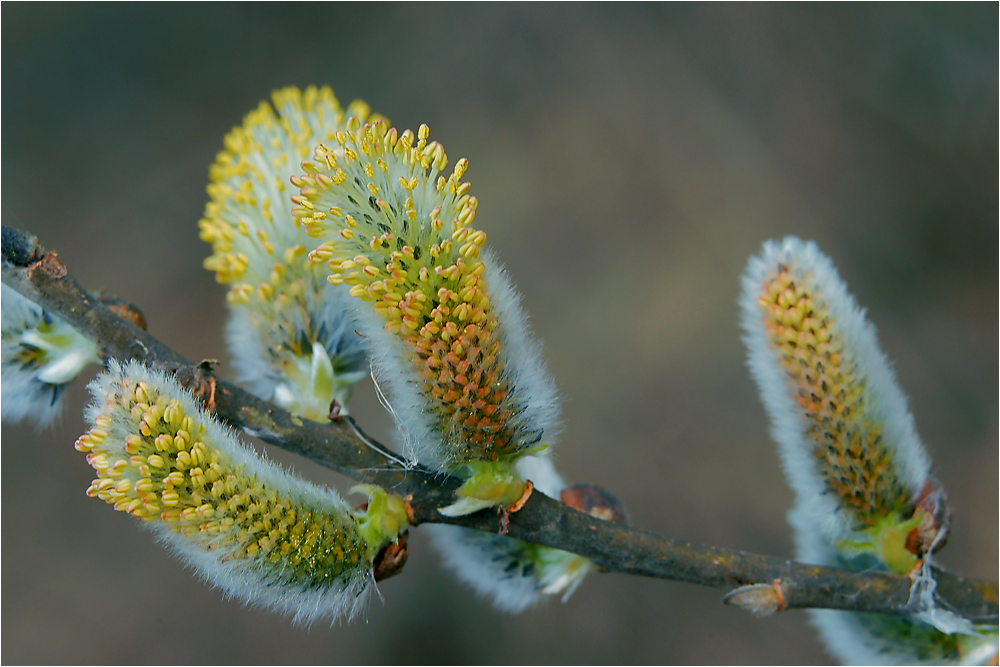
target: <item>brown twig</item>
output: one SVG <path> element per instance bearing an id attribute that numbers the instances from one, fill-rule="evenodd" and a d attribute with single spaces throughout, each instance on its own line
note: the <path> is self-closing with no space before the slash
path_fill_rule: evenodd
<path id="1" fill-rule="evenodd" d="M 540 493 L 532 493 L 520 511 L 509 514 L 509 536 L 586 556 L 604 571 L 682 581 L 729 590 L 737 587 L 780 580 L 784 608 L 823 608 L 897 614 L 916 612 L 910 601 L 911 579 L 882 573 L 851 573 L 767 556 L 698 545 L 602 520 L 575 510 Z M 301 420 L 235 386 L 213 378 L 215 413 L 234 427 L 356 479 L 377 484 L 411 498 L 412 523 L 448 523 L 496 533 L 501 527 L 501 518 L 487 510 L 463 517 L 444 517 L 438 509 L 451 503 L 460 481 L 418 468 L 407 468 L 382 452 L 389 450 L 368 437 L 347 417 L 325 424 Z M 190 362 L 146 332 L 119 317 L 80 287 L 53 252 L 45 253 L 32 235 L 3 227 L 3 282 L 63 319 L 96 344 L 105 358 L 124 360 L 139 359 L 150 365 L 204 380 L 204 366 Z M 968 578 L 937 570 L 937 597 L 944 607 L 974 621 L 996 623 L 998 614 L 998 583 Z"/>

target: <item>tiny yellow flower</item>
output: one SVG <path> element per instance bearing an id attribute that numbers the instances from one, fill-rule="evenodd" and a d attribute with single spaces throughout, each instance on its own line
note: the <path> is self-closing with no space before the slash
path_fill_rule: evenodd
<path id="1" fill-rule="evenodd" d="M 209 201 L 203 218 L 199 224 L 202 239 L 213 246 L 213 254 L 205 262 L 207 268 L 215 272 L 219 282 L 234 285 L 246 284 L 253 290 L 272 283 L 272 272 L 304 261 L 306 253 L 314 247 L 292 219 L 289 178 L 299 172 L 299 163 L 310 156 L 316 145 L 331 140 L 344 126 L 345 114 L 367 118 L 370 111 L 365 103 L 357 100 L 344 110 L 329 87 L 309 87 L 304 91 L 290 87 L 273 92 L 272 103 L 263 102 L 224 138 L 224 146 L 210 170 Z"/>

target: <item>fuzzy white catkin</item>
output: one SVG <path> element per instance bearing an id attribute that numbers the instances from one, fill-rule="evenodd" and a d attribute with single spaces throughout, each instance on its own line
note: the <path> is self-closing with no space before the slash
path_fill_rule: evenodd
<path id="1" fill-rule="evenodd" d="M 333 366 L 334 375 L 340 385 L 335 387 L 333 395 L 324 397 L 328 403 L 335 397 L 345 401 L 355 383 L 369 376 L 368 348 L 364 338 L 355 332 L 358 327 L 355 300 L 350 297 L 345 289 L 323 283 L 308 308 L 315 333 L 311 335 L 321 347 L 323 353 Z M 252 321 L 252 314 L 245 308 L 233 306 L 225 329 L 226 339 L 237 381 L 249 391 L 265 400 L 274 400 L 278 394 L 287 397 L 278 401 L 295 413 L 295 398 L 287 387 L 295 387 L 272 352 L 273 344 Z M 314 348 L 309 362 L 314 364 L 314 357 L 319 351 Z"/>
<path id="2" fill-rule="evenodd" d="M 796 494 L 797 504 L 806 521 L 818 526 L 829 540 L 844 539 L 851 534 L 855 522 L 848 510 L 838 504 L 836 495 L 826 492 L 827 481 L 821 477 L 813 451 L 815 444 L 809 439 L 803 411 L 797 404 L 787 376 L 768 340 L 768 334 L 761 322 L 761 311 L 758 299 L 763 284 L 779 265 L 811 273 L 822 306 L 827 308 L 834 324 L 835 333 L 843 343 L 845 360 L 843 365 L 853 370 L 857 384 L 866 387 L 868 419 L 882 425 L 882 440 L 892 457 L 893 474 L 912 499 L 917 497 L 929 475 L 929 461 L 915 428 L 914 421 L 888 361 L 878 346 L 876 332 L 847 290 L 831 261 L 812 243 L 788 237 L 781 241 L 766 242 L 760 255 L 751 259 L 743 278 L 743 291 L 740 302 L 745 343 L 748 350 L 748 363 L 770 418 L 772 438 L 778 443 L 787 478 Z"/>
<path id="3" fill-rule="evenodd" d="M 365 340 L 356 334 L 354 303 L 345 289 L 329 286 L 320 268 L 310 264 L 306 255 L 318 245 L 292 218 L 289 179 L 300 170 L 299 164 L 321 141 L 327 141 L 344 128 L 345 113 L 368 115 L 367 105 L 356 101 L 345 111 L 329 88 L 309 87 L 304 91 L 291 87 L 273 92 L 272 103 L 263 102 L 226 136 L 223 148 L 210 170 L 209 199 L 200 227 L 202 239 L 213 245 L 213 253 L 204 264 L 223 282 L 232 285 L 227 298 L 231 315 L 225 333 L 238 381 L 255 394 L 298 415 L 317 421 L 325 421 L 335 401 L 342 415 L 355 384 L 370 375 Z"/>
<path id="4" fill-rule="evenodd" d="M 370 305 L 361 330 L 371 341 L 374 374 L 387 395 L 413 459 L 442 472 L 455 473 L 474 463 L 482 473 L 507 478 L 515 461 L 550 444 L 555 417 L 555 394 L 530 335 L 515 292 L 496 259 L 485 250 L 486 234 L 472 226 L 479 203 L 462 180 L 469 162 L 460 159 L 451 170 L 442 144 L 430 140 L 427 126 L 399 132 L 381 120 L 348 119 L 348 131 L 316 149 L 292 183 L 301 189 L 292 212 L 309 236 L 325 240 L 309 256 L 316 263 L 326 265 L 331 283 L 349 285 L 353 296 Z M 516 480 L 497 498 L 480 497 L 483 486 L 459 491 L 469 502 L 452 510 L 462 512 L 514 501 Z"/>
<path id="5" fill-rule="evenodd" d="M 204 579 L 239 601 L 288 614 L 298 623 L 352 618 L 361 610 L 374 583 L 371 557 L 396 535 L 378 535 L 379 543 L 370 544 L 345 501 L 334 491 L 311 484 L 281 469 L 238 441 L 235 435 L 198 406 L 190 394 L 172 379 L 133 361 L 123 365 L 111 360 L 109 368 L 89 385 L 94 398 L 85 415 L 95 427 L 77 441 L 77 449 L 86 453 L 99 476 L 87 492 L 138 518 Z"/>
<path id="6" fill-rule="evenodd" d="M 0 308 L 2 314 L 0 330 L 0 361 L 2 369 L 2 419 L 14 423 L 26 418 L 41 426 L 51 425 L 59 416 L 62 409 L 62 392 L 65 386 L 74 379 L 88 366 L 99 361 L 96 346 L 61 319 L 48 313 L 7 285 L 3 285 Z"/>
<path id="7" fill-rule="evenodd" d="M 878 343 L 875 330 L 849 293 L 830 260 L 814 244 L 792 237 L 766 243 L 760 255 L 751 259 L 743 278 L 741 304 L 744 339 L 749 352 L 749 365 L 771 420 L 773 438 L 778 442 L 785 472 L 797 500 L 788 518 L 794 530 L 798 560 L 851 570 L 868 569 L 906 571 L 917 558 L 904 551 L 902 541 L 923 515 L 915 514 L 923 490 L 933 487 L 929 460 L 917 433 L 906 400 Z M 919 575 L 914 580 L 913 596 L 924 604 L 924 612 L 910 618 L 812 609 L 809 614 L 830 652 L 845 664 L 896 664 L 981 663 L 997 654 L 997 627 L 977 627 L 935 606 L 928 548 Z M 927 531 L 947 530 L 934 524 Z"/>

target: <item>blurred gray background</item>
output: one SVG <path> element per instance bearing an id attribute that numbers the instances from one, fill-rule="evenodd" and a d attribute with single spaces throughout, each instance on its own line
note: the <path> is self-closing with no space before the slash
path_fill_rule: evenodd
<path id="1" fill-rule="evenodd" d="M 2 223 L 31 229 L 91 289 L 104 288 L 141 306 L 155 335 L 191 359 L 225 358 L 223 290 L 201 264 L 209 249 L 197 237 L 209 167 L 226 133 L 277 86 L 330 84 L 344 103 L 360 96 L 402 128 L 426 122 L 453 160 L 467 156 L 481 225 L 518 285 L 564 400 L 565 429 L 554 451 L 567 480 L 599 482 L 621 497 L 637 526 L 693 541 L 783 556 L 793 555 L 785 515 L 791 500 L 756 392 L 745 367 L 735 304 L 744 263 L 768 239 L 793 233 L 821 244 L 875 323 L 953 504 L 955 527 L 942 564 L 971 576 L 998 577 L 998 9 L 995 3 L 968 5 L 297 5 L 3 5 L 2 9 Z M 417 530 L 405 574 L 382 584 L 363 619 L 347 625 L 294 628 L 282 617 L 241 607 L 202 584 L 127 517 L 84 495 L 92 473 L 71 443 L 85 429 L 79 410 L 87 398 L 82 381 L 71 389 L 62 423 L 47 430 L 2 426 L 3 663 L 815 663 L 829 660 L 800 611 L 761 621 L 720 605 L 721 591 L 657 580 L 595 574 L 565 604 L 555 601 L 516 617 L 495 613 L 443 570 Z M 388 441 L 390 422 L 366 389 L 352 407 L 362 425 Z M 314 479 L 345 487 L 343 479 L 292 456 L 273 455 Z"/>

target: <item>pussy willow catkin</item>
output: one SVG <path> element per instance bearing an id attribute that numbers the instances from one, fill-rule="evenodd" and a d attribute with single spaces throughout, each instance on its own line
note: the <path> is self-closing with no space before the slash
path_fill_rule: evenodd
<path id="1" fill-rule="evenodd" d="M 258 456 L 196 404 L 191 395 L 170 378 L 132 361 L 123 365 L 114 362 L 89 386 L 95 398 L 87 413 L 94 427 L 75 443 L 98 474 L 87 493 L 142 521 L 206 579 L 239 600 L 284 612 L 300 622 L 354 616 L 362 606 L 373 581 L 372 560 L 407 524 L 401 502 L 374 490 L 367 513 L 353 512 L 336 493 L 301 480 Z"/>
<path id="2" fill-rule="evenodd" d="M 801 561 L 855 570 L 881 569 L 915 574 L 913 596 L 923 613 L 907 618 L 817 610 L 810 612 L 832 653 L 847 663 L 922 662 L 953 662 L 985 660 L 996 653 L 996 628 L 979 628 L 935 606 L 929 559 L 948 531 L 948 514 L 943 490 L 929 473 L 929 460 L 918 437 L 904 397 L 877 342 L 875 331 L 846 289 L 831 261 L 813 244 L 791 237 L 779 242 L 768 242 L 759 256 L 752 259 L 743 278 L 742 319 L 750 366 L 771 419 L 773 436 L 779 444 L 786 474 L 797 498 L 790 516 Z"/>
<path id="3" fill-rule="evenodd" d="M 918 526 L 925 511 L 918 506 L 926 485 L 932 484 L 927 457 L 888 362 L 878 347 L 874 329 L 865 319 L 830 262 L 814 245 L 791 238 L 766 245 L 761 256 L 752 260 L 744 279 L 743 324 L 750 355 L 750 366 L 759 385 L 798 502 L 833 542 L 851 540 L 867 543 L 893 569 L 906 572 L 915 564 L 915 555 L 905 548 L 907 534 Z"/>
<path id="4" fill-rule="evenodd" d="M 253 392 L 298 415 L 325 422 L 334 400 L 342 409 L 357 382 L 370 374 L 364 339 L 355 333 L 354 303 L 344 288 L 331 287 L 325 280 L 326 271 L 307 260 L 307 254 L 318 246 L 292 216 L 290 177 L 300 172 L 300 164 L 321 141 L 331 141 L 345 126 L 346 115 L 368 119 L 369 109 L 359 100 L 343 109 L 329 87 L 300 89 L 290 87 L 274 92 L 271 103 L 263 102 L 224 138 L 224 146 L 210 170 L 209 201 L 200 224 L 201 238 L 212 245 L 213 252 L 204 265 L 215 273 L 218 281 L 232 286 L 227 295 L 231 315 L 226 334 L 240 380 Z"/>
<path id="5" fill-rule="evenodd" d="M 400 425 L 418 461 L 444 471 L 466 470 L 474 482 L 462 489 L 469 503 L 455 512 L 515 501 L 523 485 L 511 467 L 519 457 L 538 451 L 550 442 L 557 418 L 555 392 L 527 326 L 511 284 L 490 254 L 482 251 L 487 235 L 472 226 L 478 205 L 463 177 L 469 163 L 462 159 L 447 173 L 448 159 L 441 144 L 430 141 L 427 127 L 400 133 L 381 119 L 368 123 L 349 118 L 346 131 L 336 133 L 335 141 L 320 145 L 292 183 L 301 188 L 293 211 L 308 235 L 324 240 L 309 256 L 314 262 L 328 266 L 332 283 L 349 285 L 351 294 L 370 305 L 363 331 L 370 337 L 377 377 L 389 388 Z"/>
<path id="6" fill-rule="evenodd" d="M 88 366 L 99 361 L 97 347 L 62 319 L 52 315 L 8 286 L 2 285 L 2 325 L 0 329 L 0 362 L 2 369 L 2 419 L 15 423 L 27 417 L 41 426 L 51 424 L 61 412 L 63 388 L 74 379 Z"/>

